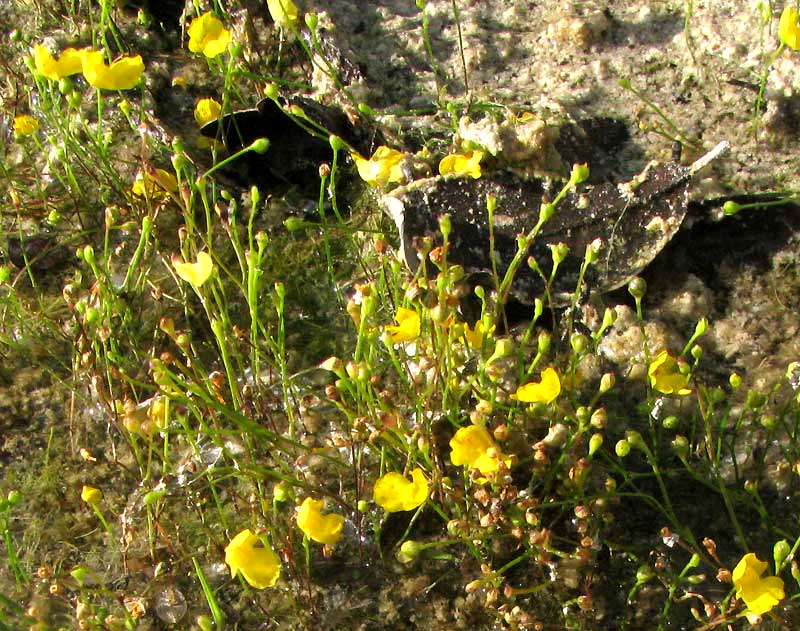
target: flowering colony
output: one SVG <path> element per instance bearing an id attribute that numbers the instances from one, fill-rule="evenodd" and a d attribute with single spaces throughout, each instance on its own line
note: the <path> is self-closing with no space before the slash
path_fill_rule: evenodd
<path id="1" fill-rule="evenodd" d="M 444 245 L 424 252 L 437 275 L 406 277 L 394 266 L 395 281 L 363 283 L 346 307 L 358 333 L 357 347 L 349 360 L 332 357 L 319 366 L 332 375 L 325 397 L 339 414 L 347 430 L 324 428 L 326 442 L 358 473 L 339 485 L 313 484 L 283 467 L 275 476 L 273 511 L 261 508 L 229 516 L 224 557 L 232 579 L 240 578 L 256 590 L 280 587 L 285 565 L 292 560 L 286 541 L 302 539 L 308 564 L 316 542 L 327 557 L 341 547 L 355 547 L 355 536 L 378 539 L 391 514 L 408 512 L 408 528 L 392 552 L 407 564 L 459 543 L 475 559 L 482 575 L 467 585 L 467 591 L 485 590 L 487 605 L 498 601 L 501 586 L 508 601 L 539 589 L 516 577 L 517 588 L 504 578 L 523 562 L 554 569 L 557 557 L 585 567 L 598 555 L 616 481 L 600 473 L 613 470 L 630 488 L 637 489 L 621 463 L 638 450 L 660 484 L 655 435 L 647 440 L 618 415 L 610 420 L 601 398 L 614 395 L 615 374 L 596 375 L 582 368 L 616 318 L 610 309 L 590 336 L 574 332 L 569 320 L 566 348 L 551 348 L 551 333 L 535 330 L 547 304 L 537 298 L 528 330 L 512 335 L 488 291 L 478 288 L 482 315 L 474 322 L 463 321 L 458 308 L 463 270 L 447 264 L 447 224 L 443 220 Z M 223 247 L 210 235 L 197 238 L 187 191 L 185 157 L 176 149 L 172 171 L 156 167 L 139 170 L 128 193 L 140 203 L 184 205 L 186 225 L 181 227 L 182 252 L 172 256 L 169 270 L 185 300 L 200 299 L 226 374 L 216 371 L 207 391 L 191 383 L 199 359 L 190 354 L 193 340 L 165 317 L 158 327 L 188 358 L 182 365 L 167 353 L 151 363 L 157 393 L 142 412 L 134 404 L 117 406 L 133 445 L 152 445 L 170 432 L 171 405 L 189 407 L 201 401 L 215 412 L 230 405 L 229 416 L 246 428 L 247 449 L 257 453 L 256 440 L 269 434 L 275 452 L 300 445 L 292 430 L 279 439 L 248 419 L 253 406 L 242 394 L 259 381 L 259 348 L 266 347 L 279 358 L 275 365 L 287 401 L 295 396 L 285 361 L 284 286 L 277 282 L 270 297 L 279 315 L 279 334 L 272 337 L 258 314 L 264 292 L 259 283 L 270 238 L 248 226 L 248 248 L 235 241 L 231 218 L 225 219 L 242 275 L 232 272 Z M 708 394 L 694 376 L 701 350 L 693 343 L 708 327 L 705 321 L 680 355 L 642 343 L 638 380 L 632 368 L 629 385 L 651 404 L 653 418 L 662 406 L 673 409 Z M 56 55 L 40 43 L 32 48 L 32 65 L 37 75 L 53 82 L 79 74 L 96 90 L 131 90 L 140 85 L 145 68 L 141 56 L 122 56 L 108 63 L 102 50 L 67 48 Z M 743 616 L 755 623 L 785 600 L 785 585 L 778 575 L 791 560 L 788 550 L 775 558 L 775 575 L 764 576 L 768 565 L 747 551 L 727 578 L 730 600 L 705 605 L 720 620 Z M 385 189 L 408 182 L 416 157 L 382 145 L 366 158 L 333 137 L 331 147 L 348 149 L 358 177 L 369 187 Z M 229 330 L 244 339 L 244 328 L 226 319 L 227 294 L 231 285 L 246 293 L 253 360 L 247 384 L 230 356 Z M 231 49 L 232 35 L 210 11 L 194 19 L 188 27 L 188 49 L 211 62 Z M 481 179 L 487 153 L 475 146 L 457 146 L 437 163 L 441 177 Z M 266 5 L 280 30 L 296 33 L 301 26 L 298 9 L 291 0 L 269 0 Z M 569 512 L 576 545 L 555 541 L 554 529 L 543 523 L 543 513 L 559 508 L 558 522 Z M 786 9 L 778 26 L 781 44 L 798 50 L 798 21 L 795 9 Z M 201 127 L 220 118 L 224 106 L 209 96 L 197 101 L 193 116 Z M 80 495 L 110 534 L 112 529 L 100 508 L 105 499 L 102 490 L 86 485 Z M 40 121 L 29 115 L 19 115 L 12 126 L 20 142 L 40 131 Z M 727 572 L 705 541 L 705 553 L 687 530 L 682 536 L 688 549 Z M 511 540 L 514 558 L 501 567 L 493 567 L 494 547 Z M 514 629 L 530 618 L 504 604 L 503 620 Z M 577 187 L 588 177 L 588 166 L 575 164 L 567 187 Z M 192 183 L 212 225 L 203 176 Z M 235 469 L 261 490 L 271 474 L 244 473 L 237 462 Z M 666 497 L 657 503 L 675 529 L 680 526 Z M 604 433 L 623 435 L 613 450 L 603 449 Z M 428 521 L 425 542 L 414 540 L 418 520 Z M 87 327 L 102 317 L 94 305 L 84 313 Z M 552 243 L 554 272 L 566 246 Z M 672 446 L 685 463 L 688 451 L 678 436 Z M 555 202 L 542 208 L 542 224 L 558 210 Z M 82 259 L 95 268 L 93 250 L 82 249 Z M 597 249 L 587 248 L 586 266 L 597 261 Z M 216 414 L 197 412 L 195 421 L 205 423 Z M 592 609 L 587 595 L 576 600 L 580 609 Z M 378 304 L 381 295 L 392 298 L 393 310 Z M 244 150 L 269 150 L 267 140 Z M 382 256 L 387 245 L 379 238 L 374 249 Z M 250 195 L 254 210 L 261 194 L 254 188 Z M 323 185 L 332 172 L 320 169 Z M 292 499 L 293 510 L 278 510 Z"/>

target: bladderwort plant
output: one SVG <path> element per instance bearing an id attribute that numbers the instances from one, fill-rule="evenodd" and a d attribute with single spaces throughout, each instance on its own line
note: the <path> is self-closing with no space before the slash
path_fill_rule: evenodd
<path id="1" fill-rule="evenodd" d="M 221 91 L 220 116 L 243 104 L 246 88 L 267 95 L 310 134 L 330 141 L 331 161 L 319 167 L 320 190 L 312 214 L 272 217 L 277 191 L 225 187 L 217 177 L 233 159 L 274 149 L 264 137 L 231 158 L 198 153 L 189 138 L 169 138 L 152 124 L 144 89 L 93 91 L 78 73 L 68 84 L 37 75 L 29 79 L 28 110 L 41 126 L 18 138 L 19 161 L 2 164 L 9 190 L 59 216 L 57 241 L 70 255 L 62 270 L 40 267 L 32 251 L 16 274 L 3 267 L 1 343 L 9 359 L 40 332 L 69 342 L 68 359 L 47 369 L 62 376 L 72 398 L 71 422 L 53 427 L 46 458 L 5 466 L 0 517 L 5 543 L 0 579 L 0 623 L 11 629 L 137 629 L 162 624 L 211 629 L 236 628 L 339 629 L 400 623 L 384 612 L 442 608 L 475 629 L 604 628 L 612 617 L 620 629 L 675 627 L 735 628 L 761 617 L 764 628 L 779 628 L 798 592 L 796 493 L 800 368 L 794 364 L 768 391 L 746 390 L 739 375 L 715 382 L 702 343 L 715 323 L 701 318 L 676 347 L 667 346 L 648 323 L 646 282 L 638 277 L 628 284 L 635 307 L 582 304 L 582 284 L 606 244 L 596 240 L 580 253 L 552 243 L 550 274 L 528 252 L 567 195 L 581 192 L 589 172 L 578 164 L 503 267 L 492 228 L 499 201 L 487 198 L 492 283 L 476 288 L 449 255 L 453 226 L 442 216 L 437 237 L 420 241 L 421 266 L 409 272 L 394 255 L 396 237 L 374 205 L 373 190 L 403 183 L 409 163 L 434 172 L 438 155 L 409 155 L 397 148 L 372 155 L 375 183 L 358 206 L 341 194 L 344 181 L 360 178 L 347 143 L 278 98 L 295 80 L 275 75 L 276 56 L 263 74 L 245 63 L 245 45 L 225 37 L 233 11 L 196 12 L 205 33 L 192 60 Z M 544 288 L 522 319 L 509 314 L 510 287 L 523 264 L 541 273 Z M 102 6 L 81 8 L 102 31 L 91 38 L 119 50 L 137 39 Z M 550 293 L 567 256 L 582 257 L 575 290 L 564 311 Z M 449 177 L 492 177 L 475 150 L 454 157 Z M 64 147 L 50 166 L 59 190 L 32 177 L 29 164 L 45 165 L 53 147 Z M 21 202 L 3 229 L 5 241 L 32 228 Z M 608 349 L 617 333 L 635 340 L 625 363 L 610 362 Z M 132 136 L 148 150 L 135 160 L 125 158 L 119 143 Z M 475 316 L 462 306 L 471 293 L 480 305 Z M 38 488 L 14 471 L 38 472 Z M 45 517 L 56 503 L 69 520 Z M 300 29 L 299 15 L 280 27 Z M 38 543 L 23 535 L 35 523 Z M 55 454 L 59 439 L 71 452 Z"/>

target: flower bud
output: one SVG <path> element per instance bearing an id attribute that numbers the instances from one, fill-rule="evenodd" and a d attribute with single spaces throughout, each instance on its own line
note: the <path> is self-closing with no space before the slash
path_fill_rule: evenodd
<path id="1" fill-rule="evenodd" d="M 679 458 L 684 459 L 688 456 L 689 450 L 689 445 L 688 440 L 685 436 L 681 435 L 677 435 L 671 442 L 672 447 L 676 454 Z"/>
<path id="2" fill-rule="evenodd" d="M 610 373 L 604 373 L 601 378 L 599 390 L 600 394 L 604 394 L 614 387 L 615 383 L 615 374 L 608 372 Z"/>
<path id="3" fill-rule="evenodd" d="M 791 545 L 785 540 L 780 540 L 774 544 L 773 551 L 773 555 L 775 563 L 776 573 L 779 571 L 785 560 L 789 555 L 791 551 Z"/>
<path id="4" fill-rule="evenodd" d="M 549 245 L 554 266 L 558 266 L 567 256 L 569 251 L 569 247 L 563 242 L 558 243 Z"/>
<path id="5" fill-rule="evenodd" d="M 584 353 L 588 347 L 589 340 L 586 335 L 580 333 L 574 332 L 570 337 L 570 343 L 572 348 L 575 353 L 579 355 Z"/>
<path id="6" fill-rule="evenodd" d="M 542 331 L 539 335 L 537 341 L 537 353 L 542 355 L 546 354 L 550 347 L 551 339 L 550 333 Z"/>
<path id="7" fill-rule="evenodd" d="M 647 285 L 645 280 L 640 277 L 635 277 L 629 281 L 628 286 L 628 290 L 631 295 L 637 300 L 641 300 L 645 294 L 647 289 Z"/>
<path id="8" fill-rule="evenodd" d="M 582 183 L 588 179 L 590 175 L 588 164 L 574 164 L 572 168 L 570 177 L 570 181 L 574 184 Z"/>
<path id="9" fill-rule="evenodd" d="M 624 439 L 620 439 L 615 445 L 615 451 L 616 455 L 620 458 L 625 458 L 630 453 L 631 447 L 630 443 Z"/>
<path id="10" fill-rule="evenodd" d="M 249 149 L 259 154 L 265 154 L 269 148 L 270 144 L 269 140 L 266 138 L 259 138 L 253 141 L 249 147 Z"/>
<path id="11" fill-rule="evenodd" d="M 589 441 L 588 455 L 591 457 L 601 447 L 603 443 L 603 435 L 599 433 L 594 433 L 591 437 Z"/>

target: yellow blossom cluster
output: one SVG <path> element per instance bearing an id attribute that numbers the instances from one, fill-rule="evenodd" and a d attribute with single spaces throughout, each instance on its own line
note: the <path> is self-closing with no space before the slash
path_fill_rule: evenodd
<path id="1" fill-rule="evenodd" d="M 109 64 L 105 64 L 103 52 L 86 49 L 67 48 L 56 59 L 44 45 L 40 44 L 33 47 L 34 64 L 37 72 L 47 78 L 56 81 L 75 74 L 82 73 L 89 84 L 100 90 L 127 90 L 136 86 L 139 82 L 145 67 L 140 55 L 122 57 Z"/>

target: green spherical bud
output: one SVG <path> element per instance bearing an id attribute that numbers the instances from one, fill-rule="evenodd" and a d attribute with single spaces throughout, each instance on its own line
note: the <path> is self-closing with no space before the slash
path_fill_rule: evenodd
<path id="1" fill-rule="evenodd" d="M 17 505 L 21 502 L 22 498 L 21 493 L 17 490 L 13 490 L 8 493 L 7 497 L 7 501 L 9 506 L 13 507 Z"/>
<path id="2" fill-rule="evenodd" d="M 376 112 L 367 104 L 361 101 L 357 106 L 358 111 L 363 115 L 370 117 L 376 116 Z"/>
<path id="3" fill-rule="evenodd" d="M 403 542 L 400 547 L 401 553 L 410 559 L 414 559 L 418 556 L 424 548 L 423 544 L 417 541 L 412 540 L 408 540 Z"/>
<path id="4" fill-rule="evenodd" d="M 603 244 L 601 238 L 596 238 L 590 243 L 586 246 L 584 259 L 589 265 L 597 261 L 599 257 L 599 254 Z"/>
<path id="5" fill-rule="evenodd" d="M 146 493 L 143 499 L 145 505 L 150 506 L 155 504 L 168 493 L 166 488 L 162 488 L 160 489 L 156 489 Z"/>
<path id="6" fill-rule="evenodd" d="M 329 143 L 334 152 L 338 152 L 346 148 L 345 142 L 338 136 L 334 135 L 329 135 Z"/>
<path id="7" fill-rule="evenodd" d="M 549 245 L 554 266 L 560 265 L 560 263 L 564 261 L 569 252 L 569 247 L 563 242 L 558 243 Z"/>
<path id="8" fill-rule="evenodd" d="M 641 435 L 638 431 L 632 430 L 628 430 L 625 434 L 625 440 L 629 443 L 631 447 L 638 449 L 644 449 L 646 446 L 643 439 Z"/>
<path id="9" fill-rule="evenodd" d="M 731 216 L 736 214 L 740 211 L 743 206 L 737 203 L 732 200 L 728 200 L 722 205 L 723 213 L 727 216 Z"/>
<path id="10" fill-rule="evenodd" d="M 671 444 L 674 451 L 679 458 L 684 459 L 688 456 L 689 450 L 689 445 L 688 440 L 685 436 L 679 435 L 672 440 Z"/>
<path id="11" fill-rule="evenodd" d="M 5 284 L 10 282 L 11 276 L 11 268 L 7 265 L 0 265 L 0 283 Z"/>
<path id="12" fill-rule="evenodd" d="M 631 446 L 626 439 L 620 439 L 615 445 L 615 451 L 616 455 L 620 458 L 624 458 L 630 454 Z"/>
<path id="13" fill-rule="evenodd" d="M 662 426 L 666 429 L 672 430 L 677 428 L 679 421 L 678 417 L 673 415 L 665 417 L 662 422 Z"/>
<path id="14" fill-rule="evenodd" d="M 277 99 L 279 95 L 279 91 L 278 86 L 274 83 L 268 83 L 264 89 L 264 96 L 269 99 L 273 101 Z"/>
<path id="15" fill-rule="evenodd" d="M 365 513 L 369 511 L 369 502 L 366 502 L 368 501 L 362 499 L 358 501 L 357 506 L 357 510 L 362 513 Z"/>
<path id="16" fill-rule="evenodd" d="M 570 339 L 570 343 L 573 350 L 576 354 L 580 355 L 584 353 L 587 349 L 589 344 L 589 340 L 587 336 L 576 332 L 571 335 Z"/>
<path id="17" fill-rule="evenodd" d="M 284 225 L 288 231 L 293 232 L 302 229 L 306 226 L 306 222 L 300 218 L 295 216 L 291 216 L 284 220 Z"/>
<path id="18" fill-rule="evenodd" d="M 571 173 L 570 177 L 570 181 L 575 184 L 581 183 L 588 179 L 590 175 L 588 164 L 574 164 Z"/>
<path id="19" fill-rule="evenodd" d="M 747 407 L 754 409 L 760 407 L 765 404 L 766 400 L 766 396 L 762 393 L 756 390 L 749 391 L 747 396 L 746 403 Z"/>
<path id="20" fill-rule="evenodd" d="M 171 156 L 171 162 L 174 169 L 176 173 L 181 173 L 186 167 L 188 162 L 185 154 L 181 153 L 176 153 Z"/>
<path id="21" fill-rule="evenodd" d="M 766 429 L 774 429 L 779 424 L 775 416 L 771 414 L 761 414 L 759 421 L 762 427 Z"/>
<path id="22" fill-rule="evenodd" d="M 773 555 L 776 568 L 780 568 L 791 551 L 791 545 L 785 540 L 780 540 L 774 544 L 773 551 Z"/>
<path id="23" fill-rule="evenodd" d="M 288 501 L 291 497 L 291 487 L 287 484 L 283 482 L 276 484 L 273 490 L 273 501 L 277 503 L 282 503 Z"/>
<path id="24" fill-rule="evenodd" d="M 729 383 L 734 390 L 738 389 L 742 383 L 742 379 L 740 375 L 736 373 L 732 373 L 729 378 Z"/>
<path id="25" fill-rule="evenodd" d="M 652 568 L 646 565 L 642 565 L 637 569 L 636 576 L 636 580 L 637 584 L 643 584 L 647 582 L 653 578 L 655 574 Z"/>
<path id="26" fill-rule="evenodd" d="M 73 82 L 70 77 L 64 77 L 59 80 L 58 85 L 59 92 L 63 95 L 68 95 L 73 89 Z"/>
<path id="27" fill-rule="evenodd" d="M 96 325 L 100 320 L 101 316 L 100 312 L 97 308 L 93 307 L 88 307 L 84 315 L 85 322 L 91 325 Z"/>
<path id="28" fill-rule="evenodd" d="M 551 334 L 543 331 L 538 335 L 537 342 L 537 350 L 538 354 L 546 354 L 550 347 L 551 341 Z"/>
<path id="29" fill-rule="evenodd" d="M 631 295 L 637 300 L 641 300 L 645 294 L 647 289 L 647 285 L 645 280 L 640 277 L 635 277 L 629 281 L 628 286 L 628 290 Z"/>
<path id="30" fill-rule="evenodd" d="M 259 154 L 265 154 L 269 148 L 270 144 L 269 140 L 266 138 L 259 138 L 254 141 L 249 147 L 249 149 Z"/>
<path id="31" fill-rule="evenodd" d="M 71 572 L 70 570 L 70 575 L 82 586 L 85 582 L 88 575 L 88 569 L 82 566 L 76 566 Z"/>

